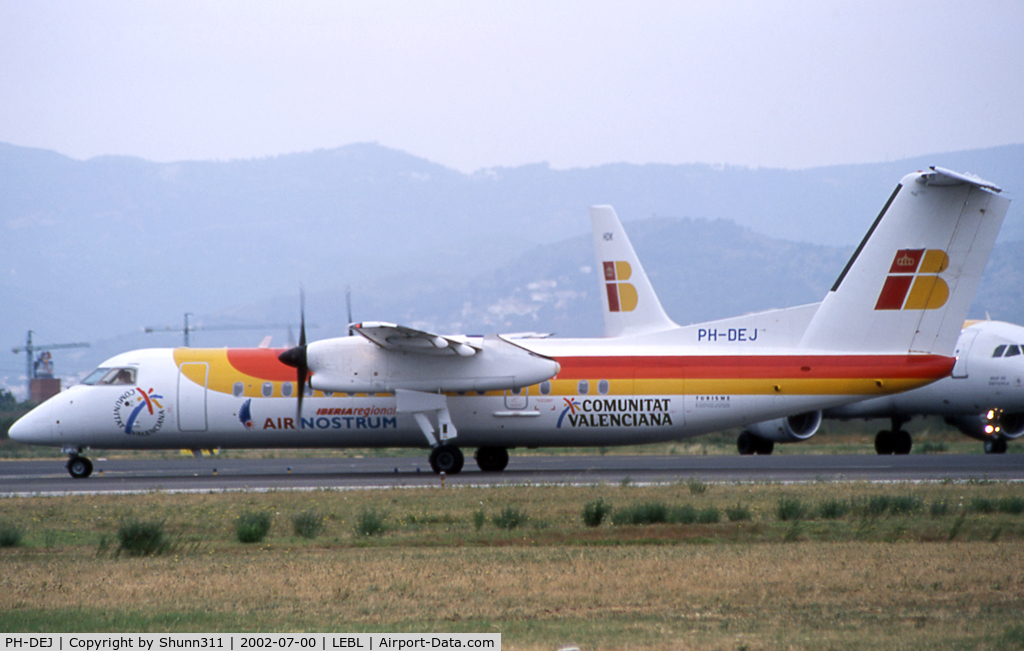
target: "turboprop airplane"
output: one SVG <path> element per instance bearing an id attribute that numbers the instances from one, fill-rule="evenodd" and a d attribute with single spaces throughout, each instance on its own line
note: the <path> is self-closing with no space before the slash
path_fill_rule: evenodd
<path id="1" fill-rule="evenodd" d="M 475 447 L 477 465 L 484 471 L 501 471 L 508 465 L 508 449 L 517 447 L 626 445 L 671 440 L 802 414 L 820 420 L 821 411 L 855 401 L 918 388 L 948 375 L 954 366 L 954 345 L 1009 204 L 994 185 L 972 176 L 936 168 L 904 176 L 824 302 L 680 328 L 665 315 L 612 207 L 590 208 L 609 337 L 592 339 L 568 339 L 521 336 L 443 336 L 381 322 L 352 324 L 353 336 L 306 342 L 304 326 L 297 346 L 290 349 L 151 349 L 125 353 L 109 359 L 84 381 L 42 404 L 11 426 L 10 437 L 21 442 L 62 447 L 69 455 L 68 469 L 73 478 L 87 477 L 92 469 L 85 448 L 140 449 L 414 447 L 429 449 L 434 472 L 458 473 L 464 465 L 463 447 Z"/>
<path id="2" fill-rule="evenodd" d="M 923 387 L 902 393 L 868 399 L 825 410 L 823 418 L 843 420 L 889 418 L 892 428 L 877 432 L 874 443 L 877 454 L 908 454 L 913 446 L 912 436 L 902 427 L 916 416 L 941 416 L 967 436 L 983 441 L 986 453 L 1006 453 L 1008 441 L 1024 436 L 1024 327 L 997 321 L 968 321 L 962 331 L 955 349 L 956 362 L 950 376 Z M 807 440 L 816 433 L 822 419 L 797 418 L 789 422 L 784 420 L 748 426 L 736 441 L 741 454 L 770 454 L 776 442 L 786 443 Z"/>

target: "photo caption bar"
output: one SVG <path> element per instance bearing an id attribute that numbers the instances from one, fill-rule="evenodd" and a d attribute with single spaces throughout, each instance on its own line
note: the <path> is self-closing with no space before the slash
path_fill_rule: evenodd
<path id="1" fill-rule="evenodd" d="M 262 650 L 325 651 L 339 649 L 354 649 L 366 651 L 385 650 L 400 651 L 418 649 L 478 649 L 501 651 L 501 633 L 405 633 L 315 634 L 163 633 L 76 634 L 72 633 L 50 634 L 27 634 L 3 633 L 3 651 L 151 651 L 189 649 L 216 651 L 258 651 Z"/>

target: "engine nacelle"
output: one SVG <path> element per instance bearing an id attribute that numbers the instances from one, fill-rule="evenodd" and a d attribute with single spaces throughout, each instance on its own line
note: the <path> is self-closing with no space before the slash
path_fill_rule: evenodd
<path id="1" fill-rule="evenodd" d="M 1002 432 L 1003 436 L 1008 439 L 1016 439 L 1024 435 L 1024 413 L 1006 413 L 1004 412 L 1000 418 Z"/>
<path id="2" fill-rule="evenodd" d="M 537 355 L 495 336 L 487 336 L 478 341 L 479 351 L 466 356 L 461 353 L 445 355 L 409 353 L 383 349 L 361 337 L 345 337 L 318 341 L 309 344 L 305 353 L 311 373 L 310 385 L 313 389 L 335 392 L 364 393 L 393 392 L 400 390 L 427 392 L 460 392 L 506 390 L 530 386 L 551 378 L 559 371 L 559 364 L 551 359 Z"/>
<path id="3" fill-rule="evenodd" d="M 956 427 L 960 432 L 969 437 L 983 441 L 996 437 L 1001 437 L 1007 439 L 1016 439 L 1024 435 L 1024 413 L 1007 413 L 994 410 L 977 415 L 952 416 L 945 419 L 947 423 Z M 989 428 L 999 428 L 994 430 Z"/>
<path id="4" fill-rule="evenodd" d="M 807 440 L 817 432 L 822 422 L 822 412 L 818 410 L 758 423 L 746 427 L 744 430 L 766 440 L 783 443 Z"/>

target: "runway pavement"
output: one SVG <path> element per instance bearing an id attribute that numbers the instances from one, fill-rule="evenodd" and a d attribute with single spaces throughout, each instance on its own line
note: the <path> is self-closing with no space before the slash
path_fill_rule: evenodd
<path id="1" fill-rule="evenodd" d="M 513 456 L 505 472 L 480 473 L 471 457 L 461 473 L 443 478 L 446 485 L 486 485 L 587 483 L 658 483 L 684 481 L 694 478 L 709 482 L 918 481 L 967 480 L 1024 480 L 1024 455 L 930 454 L 900 456 L 854 455 L 689 456 L 677 455 Z M 217 457 L 147 460 L 93 459 L 94 471 L 90 478 L 76 481 L 66 472 L 63 459 L 0 461 L 0 495 L 99 493 L 106 492 L 385 488 L 440 485 L 443 479 L 431 471 L 424 457 L 253 459 L 230 459 Z"/>

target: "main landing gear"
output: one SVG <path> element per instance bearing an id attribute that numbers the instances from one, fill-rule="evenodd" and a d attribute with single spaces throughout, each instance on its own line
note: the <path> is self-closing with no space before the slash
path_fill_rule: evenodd
<path id="1" fill-rule="evenodd" d="M 771 455 L 774 449 L 774 441 L 758 436 L 749 432 L 744 431 L 739 436 L 737 440 L 737 448 L 740 455 Z"/>
<path id="2" fill-rule="evenodd" d="M 464 465 L 464 456 L 459 447 L 449 444 L 442 444 L 432 449 L 429 459 L 432 470 L 439 474 L 443 471 L 446 475 L 457 474 L 462 470 Z M 501 472 L 507 467 L 509 460 L 508 448 L 500 447 L 481 447 L 476 452 L 474 456 L 480 470 L 484 472 Z"/>
<path id="3" fill-rule="evenodd" d="M 430 465 L 435 473 L 456 474 L 462 470 L 464 463 L 464 456 L 460 449 L 456 446 L 447 444 L 443 444 L 433 448 L 429 458 Z"/>
<path id="4" fill-rule="evenodd" d="M 91 461 L 86 457 L 80 455 L 78 450 L 69 451 L 69 459 L 66 465 L 68 471 L 72 478 L 77 479 L 84 479 L 91 475 L 93 468 Z"/>
<path id="5" fill-rule="evenodd" d="M 882 430 L 876 435 L 874 443 L 877 455 L 905 455 L 910 453 L 913 444 L 911 434 L 902 428 L 907 421 L 903 419 L 892 418 L 892 430 Z"/>
<path id="6" fill-rule="evenodd" d="M 500 472 L 506 469 L 509 462 L 509 456 L 507 448 L 499 447 L 481 447 L 476 451 L 475 456 L 477 464 L 481 471 L 486 472 Z"/>

